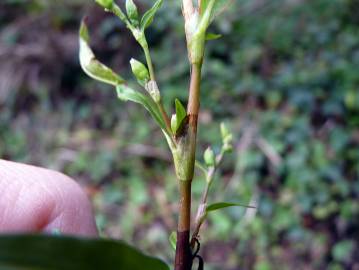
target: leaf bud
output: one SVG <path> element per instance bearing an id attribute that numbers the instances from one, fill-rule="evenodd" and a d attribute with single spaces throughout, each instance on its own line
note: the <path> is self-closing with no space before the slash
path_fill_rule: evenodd
<path id="1" fill-rule="evenodd" d="M 130 61 L 131 68 L 133 73 L 137 79 L 140 84 L 144 86 L 149 80 L 150 78 L 148 70 L 146 66 L 139 61 L 135 59 L 132 58 Z"/>
<path id="2" fill-rule="evenodd" d="M 224 137 L 225 139 L 228 135 L 232 135 L 231 134 L 226 124 L 222 122 L 220 125 L 220 129 L 222 138 L 224 141 Z"/>
<path id="3" fill-rule="evenodd" d="M 231 152 L 233 149 L 233 135 L 228 128 L 226 124 L 222 122 L 220 126 L 221 134 L 222 138 L 223 150 L 226 152 Z"/>
<path id="4" fill-rule="evenodd" d="M 205 164 L 209 167 L 211 167 L 215 165 L 215 155 L 211 147 L 209 147 L 205 150 L 204 154 L 204 158 Z"/>

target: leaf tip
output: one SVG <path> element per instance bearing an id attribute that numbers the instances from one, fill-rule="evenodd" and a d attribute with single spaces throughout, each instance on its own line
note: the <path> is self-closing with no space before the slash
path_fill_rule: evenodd
<path id="1" fill-rule="evenodd" d="M 90 39 L 89 34 L 89 33 L 87 25 L 88 18 L 87 16 L 83 18 L 80 25 L 79 35 L 84 41 L 89 42 Z"/>

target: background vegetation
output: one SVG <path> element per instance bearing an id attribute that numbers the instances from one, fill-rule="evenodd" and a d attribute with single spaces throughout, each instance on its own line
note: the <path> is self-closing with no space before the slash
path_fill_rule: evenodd
<path id="1" fill-rule="evenodd" d="M 217 202 L 224 199 L 259 205 L 256 211 L 234 208 L 212 215 L 202 238 L 203 254 L 209 269 L 258 269 L 358 269 L 359 265 L 359 94 L 359 0 L 236 0 L 233 6 L 215 25 L 212 30 L 223 35 L 222 39 L 209 43 L 204 74 L 200 122 L 200 155 L 209 144 L 220 144 L 219 121 L 226 121 L 231 126 L 236 138 L 236 150 L 226 160 L 210 197 Z M 86 77 L 78 63 L 77 31 L 81 17 L 87 13 L 93 40 L 92 45 L 100 59 L 121 73 L 130 77 L 128 60 L 132 57 L 141 58 L 140 49 L 121 23 L 115 17 L 105 14 L 93 4 L 83 0 L 48 1 L 44 0 L 1 0 L 0 5 L 0 157 L 47 167 L 62 171 L 78 180 L 91 196 L 96 210 L 97 222 L 103 236 L 123 239 L 167 260 L 175 255 L 169 247 L 168 235 L 175 228 L 177 193 L 176 181 L 169 154 L 157 128 L 152 125 L 146 112 L 136 106 L 118 101 L 113 90 Z M 186 57 L 183 26 L 178 1 L 167 0 L 148 33 L 155 65 L 168 107 L 173 107 L 174 96 L 186 97 L 189 70 Z M 205 181 L 199 172 L 194 183 L 194 200 L 198 200 Z M 150 0 L 136 1 L 142 10 L 149 6 Z"/>

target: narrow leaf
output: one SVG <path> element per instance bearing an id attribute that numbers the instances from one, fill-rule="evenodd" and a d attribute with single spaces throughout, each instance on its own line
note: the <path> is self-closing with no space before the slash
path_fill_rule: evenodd
<path id="1" fill-rule="evenodd" d="M 79 40 L 79 44 L 80 48 L 79 57 L 81 66 L 85 73 L 92 78 L 99 81 L 116 86 L 125 82 L 123 78 L 118 75 L 112 70 L 100 62 L 96 59 L 94 54 L 89 45 L 90 40 L 88 30 L 86 25 L 84 21 L 82 21 L 79 34 L 80 35 Z"/>
<path id="2" fill-rule="evenodd" d="M 121 9 L 116 3 L 113 3 L 112 8 L 107 10 L 109 11 L 116 15 L 119 19 L 125 23 L 128 28 L 132 31 L 133 27 L 134 28 L 131 23 L 127 17 Z"/>
<path id="3" fill-rule="evenodd" d="M 107 9 L 111 9 L 113 4 L 113 1 L 115 0 L 96 0 L 96 2 L 104 8 Z"/>
<path id="4" fill-rule="evenodd" d="M 136 6 L 133 0 L 126 0 L 126 9 L 128 17 L 132 24 L 136 27 L 139 25 L 139 20 L 138 11 Z"/>
<path id="5" fill-rule="evenodd" d="M 169 239 L 169 241 L 171 246 L 173 250 L 176 250 L 177 237 L 177 233 L 174 231 L 170 234 Z"/>
<path id="6" fill-rule="evenodd" d="M 147 11 L 143 16 L 141 20 L 140 27 L 141 25 L 141 30 L 143 31 L 150 26 L 157 11 L 161 6 L 163 2 L 163 0 L 157 0 L 153 6 L 152 7 L 152 8 Z"/>
<path id="7" fill-rule="evenodd" d="M 152 99 L 148 96 L 140 92 L 138 92 L 132 89 L 125 85 L 118 85 L 117 88 L 117 93 L 119 98 L 124 101 L 130 101 L 143 105 L 149 112 L 154 119 L 163 130 L 166 130 L 166 126 L 161 114 L 158 108 Z"/>
<path id="8" fill-rule="evenodd" d="M 243 204 L 235 203 L 222 202 L 218 202 L 207 206 L 206 209 L 207 214 L 208 212 L 215 211 L 221 209 L 235 206 L 249 208 L 255 208 L 253 209 L 257 208 L 253 206 L 248 206 Z"/>
<path id="9" fill-rule="evenodd" d="M 203 16 L 203 15 L 209 7 L 211 5 L 209 5 L 211 1 L 214 1 L 214 4 L 212 10 L 211 9 L 210 22 L 211 22 L 230 5 L 233 1 L 234 0 L 202 0 L 200 10 L 200 15 Z"/>
<path id="10" fill-rule="evenodd" d="M 206 39 L 207 41 L 214 40 L 218 39 L 222 37 L 222 35 L 218 34 L 210 33 L 206 33 Z"/>
<path id="11" fill-rule="evenodd" d="M 173 133 L 177 134 L 183 125 L 185 118 L 186 120 L 187 114 L 186 110 L 184 107 L 181 102 L 177 99 L 175 101 L 175 105 L 176 113 L 175 118 L 170 122 L 172 122 L 171 126 Z"/>
<path id="12" fill-rule="evenodd" d="M 168 266 L 160 260 L 143 254 L 136 249 L 121 241 L 108 240 L 102 239 L 90 239 L 70 237 L 42 235 L 5 235 L 0 237 L 0 269 L 13 269 L 32 270 L 36 269 L 47 270 L 105 270 L 122 269 L 141 270 L 146 269 L 169 270 Z"/>
<path id="13" fill-rule="evenodd" d="M 175 100 L 176 114 L 178 122 L 182 122 L 183 120 L 187 115 L 186 109 L 184 107 L 180 101 L 180 100 L 177 99 Z"/>

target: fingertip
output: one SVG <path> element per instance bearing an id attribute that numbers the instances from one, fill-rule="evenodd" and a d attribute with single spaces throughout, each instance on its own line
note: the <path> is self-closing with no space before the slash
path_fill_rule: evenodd
<path id="1" fill-rule="evenodd" d="M 23 164 L 0 160 L 0 194 L 3 194 L 0 198 L 0 232 L 42 231 L 47 232 L 51 232 L 57 230 L 64 234 L 73 234 L 87 236 L 93 236 L 97 235 L 97 231 L 90 201 L 84 191 L 74 180 L 63 174 L 58 172 Z"/>

